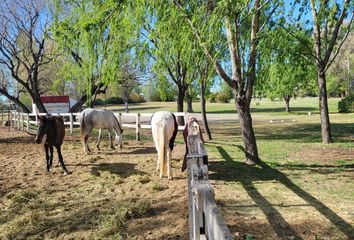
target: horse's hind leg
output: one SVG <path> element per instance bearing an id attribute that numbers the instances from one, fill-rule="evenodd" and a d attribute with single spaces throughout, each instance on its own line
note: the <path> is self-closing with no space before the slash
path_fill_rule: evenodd
<path id="1" fill-rule="evenodd" d="M 47 170 L 49 172 L 50 167 L 49 166 L 50 157 L 49 154 L 49 145 L 48 147 L 45 143 L 44 146 L 46 158 L 46 162 Z"/>
<path id="2" fill-rule="evenodd" d="M 109 129 L 109 133 L 107 134 L 109 134 L 109 138 L 110 144 L 111 149 L 115 149 L 113 142 L 112 135 L 113 137 L 113 133 L 112 129 Z"/>
<path id="3" fill-rule="evenodd" d="M 170 149 L 167 149 L 167 175 L 169 180 L 172 180 L 171 163 L 172 159 L 172 153 Z"/>
<path id="4" fill-rule="evenodd" d="M 91 151 L 88 144 L 88 139 L 90 134 L 92 130 L 92 127 L 88 129 L 85 132 L 85 133 L 83 137 L 84 151 L 86 153 L 91 152 Z"/>
<path id="5" fill-rule="evenodd" d="M 53 146 L 49 146 L 50 153 L 49 156 L 49 169 L 52 165 L 53 161 Z"/>
<path id="6" fill-rule="evenodd" d="M 102 129 L 99 129 L 98 134 L 98 141 L 96 146 L 99 151 L 100 149 L 99 147 L 101 139 L 101 135 Z"/>
<path id="7" fill-rule="evenodd" d="M 63 158 L 61 151 L 61 146 L 59 145 L 60 146 L 56 146 L 56 147 L 58 154 L 59 161 L 63 169 L 64 173 L 65 176 L 66 174 L 67 176 L 68 172 L 66 168 L 64 163 Z"/>

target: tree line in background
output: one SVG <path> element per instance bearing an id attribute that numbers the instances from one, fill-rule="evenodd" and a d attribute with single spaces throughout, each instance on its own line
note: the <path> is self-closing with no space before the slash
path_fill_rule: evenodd
<path id="1" fill-rule="evenodd" d="M 257 146 L 252 124 L 250 105 L 252 98 L 263 97 L 283 99 L 286 111 L 290 111 L 290 99 L 295 96 L 319 96 L 322 139 L 324 143 L 332 143 L 327 96 L 350 97 L 353 67 L 353 35 L 352 31 L 353 3 L 348 0 L 341 1 L 311 0 L 278 1 L 264 0 L 245 1 L 215 0 L 200 1 L 160 0 L 108 0 L 104 1 L 92 0 L 0 0 L 0 93 L 24 111 L 29 113 L 32 100 L 40 112 L 47 112 L 39 96 L 44 95 L 69 95 L 78 101 L 69 111 L 79 111 L 84 104 L 91 106 L 96 103 L 124 103 L 128 112 L 128 102 L 153 101 L 177 101 L 176 111 L 193 111 L 192 102 L 196 99 L 200 100 L 204 125 L 209 139 L 211 139 L 206 116 L 206 100 L 226 102 L 233 98 L 239 119 L 245 148 L 246 162 L 252 164 L 259 162 Z M 182 105 L 187 102 L 187 109 Z"/>

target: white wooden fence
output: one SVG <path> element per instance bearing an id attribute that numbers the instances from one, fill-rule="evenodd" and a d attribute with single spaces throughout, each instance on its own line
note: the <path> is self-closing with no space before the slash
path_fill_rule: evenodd
<path id="1" fill-rule="evenodd" d="M 121 124 L 123 128 L 136 128 L 136 140 L 140 142 L 140 129 L 151 129 L 151 124 L 150 120 L 153 113 L 114 113 L 118 120 Z M 10 120 L 11 126 L 19 130 L 23 130 L 29 131 L 30 125 L 38 126 L 38 117 L 36 114 L 19 112 L 15 111 L 10 111 Z M 79 117 L 80 113 L 58 113 L 53 115 L 59 115 L 64 117 L 64 124 L 70 128 L 70 133 L 73 133 L 74 126 L 80 126 Z M 176 117 L 184 116 L 184 122 L 186 122 L 188 112 L 174 112 Z M 178 126 L 179 130 L 183 130 L 185 126 Z M 43 116 L 47 115 L 44 113 L 40 113 L 37 115 Z"/>
<path id="2" fill-rule="evenodd" d="M 207 239 L 210 240 L 229 240 L 233 239 L 222 215 L 220 211 L 217 207 L 214 198 L 214 192 L 213 188 L 208 180 L 208 167 L 203 163 L 203 159 L 207 159 L 207 154 L 204 145 L 199 136 L 198 129 L 189 129 L 189 134 L 187 138 L 187 142 L 189 150 L 189 154 L 187 156 L 188 182 L 189 213 L 189 235 L 191 240 Z"/>

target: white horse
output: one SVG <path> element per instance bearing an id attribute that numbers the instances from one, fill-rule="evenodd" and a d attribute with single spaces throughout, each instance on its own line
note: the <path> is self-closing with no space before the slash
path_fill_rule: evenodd
<path id="1" fill-rule="evenodd" d="M 153 114 L 151 119 L 151 123 L 152 133 L 156 149 L 158 153 L 157 166 L 156 170 L 160 170 L 160 178 L 167 176 L 170 180 L 172 179 L 171 168 L 172 151 L 174 147 L 174 141 L 178 130 L 178 126 L 176 121 L 176 117 L 170 112 L 165 111 L 161 111 Z"/>
<path id="2" fill-rule="evenodd" d="M 89 135 L 93 128 L 98 128 L 99 132 L 97 146 L 98 150 L 99 148 L 101 133 L 102 129 L 108 129 L 109 133 L 109 138 L 112 149 L 115 149 L 113 143 L 112 139 L 113 129 L 116 135 L 115 140 L 121 149 L 122 147 L 122 134 L 123 130 L 120 124 L 112 111 L 108 110 L 105 110 L 88 108 L 82 111 L 79 118 L 80 122 L 81 132 L 81 138 L 83 142 L 84 146 L 84 152 L 86 153 L 91 151 L 87 143 Z"/>

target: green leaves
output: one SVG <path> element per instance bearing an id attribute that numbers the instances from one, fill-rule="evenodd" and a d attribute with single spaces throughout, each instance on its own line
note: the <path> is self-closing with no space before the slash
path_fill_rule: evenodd
<path id="1" fill-rule="evenodd" d="M 130 2 L 112 0 L 102 1 L 91 0 L 73 1 L 65 1 L 55 0 L 56 12 L 56 19 L 52 27 L 55 39 L 68 56 L 72 56 L 75 63 L 72 67 L 74 70 L 67 72 L 67 74 L 81 82 L 85 83 L 87 93 L 90 93 L 92 86 L 100 82 L 106 85 L 112 82 L 120 81 L 121 72 L 122 66 L 135 57 L 131 50 L 136 44 L 140 27 L 139 22 L 132 18 L 133 11 L 136 6 Z"/>

